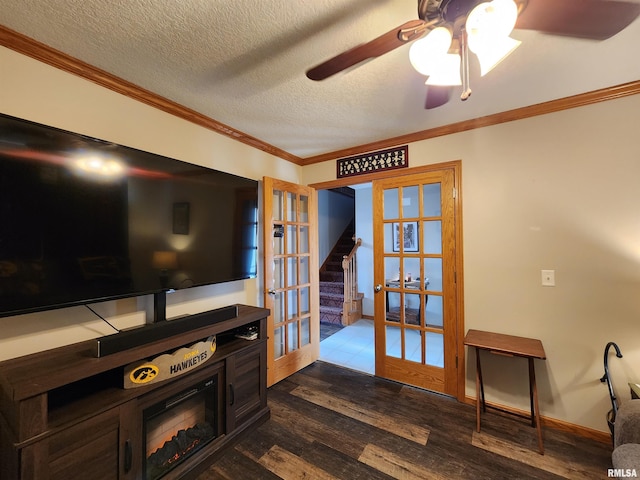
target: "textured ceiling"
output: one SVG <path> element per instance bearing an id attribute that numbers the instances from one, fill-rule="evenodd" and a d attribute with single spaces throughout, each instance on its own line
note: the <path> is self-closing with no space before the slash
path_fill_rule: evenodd
<path id="1" fill-rule="evenodd" d="M 347 49 L 371 39 L 417 17 L 417 0 L 317 0 L 311 1 L 275 0 L 22 0 L 0 0 L 0 24 L 187 107 L 296 156 L 304 158 L 607 87 L 640 79 L 640 61 L 636 50 L 640 36 L 640 19 L 636 18 L 624 31 L 604 41 L 583 40 L 517 30 L 512 34 L 524 44 L 486 77 L 480 78 L 473 63 L 470 82 L 474 95 L 464 103 L 455 98 L 439 109 L 425 110 L 425 79 L 410 67 L 407 45 L 349 71 L 317 83 L 305 77 L 305 70 Z"/>

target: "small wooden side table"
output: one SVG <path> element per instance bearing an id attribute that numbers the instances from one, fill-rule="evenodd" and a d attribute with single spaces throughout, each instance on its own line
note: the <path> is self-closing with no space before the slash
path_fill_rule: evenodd
<path id="1" fill-rule="evenodd" d="M 529 371 L 529 379 L 532 427 L 537 427 L 539 454 L 544 454 L 540 416 L 534 366 L 534 359 L 546 360 L 546 356 L 541 340 L 470 329 L 465 337 L 464 344 L 470 347 L 474 347 L 476 352 L 476 402 L 477 432 L 480 432 L 481 405 L 483 411 L 486 412 L 486 408 L 480 358 L 480 349 L 496 354 L 512 357 L 522 357 L 528 359 Z"/>

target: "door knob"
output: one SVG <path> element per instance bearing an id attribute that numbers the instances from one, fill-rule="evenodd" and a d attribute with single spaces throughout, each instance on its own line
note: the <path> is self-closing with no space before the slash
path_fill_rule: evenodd
<path id="1" fill-rule="evenodd" d="M 274 289 L 270 289 L 266 292 L 270 295 L 276 295 L 276 290 Z"/>
<path id="2" fill-rule="evenodd" d="M 377 284 L 374 288 L 374 291 L 377 292 L 381 291 L 382 290 L 382 286 L 381 284 Z"/>

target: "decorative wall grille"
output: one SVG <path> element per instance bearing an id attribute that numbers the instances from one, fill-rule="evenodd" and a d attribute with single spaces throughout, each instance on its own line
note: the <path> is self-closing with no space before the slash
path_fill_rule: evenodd
<path id="1" fill-rule="evenodd" d="M 404 168 L 408 168 L 408 145 L 391 149 L 378 151 L 356 156 L 339 159 L 337 161 L 337 178 L 349 177 L 377 171 Z"/>

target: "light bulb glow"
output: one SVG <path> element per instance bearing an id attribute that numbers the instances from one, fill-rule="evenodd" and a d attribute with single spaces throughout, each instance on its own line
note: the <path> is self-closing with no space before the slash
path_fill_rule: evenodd
<path id="1" fill-rule="evenodd" d="M 518 7 L 514 0 L 494 0 L 481 3 L 472 9 L 467 18 L 464 28 L 468 42 L 468 49 L 477 55 L 480 65 L 481 75 L 484 76 L 519 46 L 521 42 L 510 37 L 518 16 Z M 429 77 L 425 84 L 442 86 L 455 85 L 461 85 L 461 58 L 459 54 L 449 53 L 452 43 L 452 30 L 447 27 L 439 27 L 432 30 L 429 34 L 413 43 L 409 52 L 410 63 L 420 73 Z"/>
<path id="2" fill-rule="evenodd" d="M 125 168 L 123 164 L 120 160 L 113 158 L 105 157 L 97 155 L 80 155 L 73 161 L 72 166 L 74 170 L 79 174 L 96 178 L 97 179 L 114 179 L 119 178 L 125 173 Z"/>
<path id="3" fill-rule="evenodd" d="M 494 0 L 479 4 L 472 10 L 467 19 L 465 27 L 467 31 L 469 49 L 478 57 L 481 69 L 481 76 L 485 75 L 519 46 L 521 42 L 509 37 L 515 25 L 519 9 L 513 0 Z"/>
<path id="4" fill-rule="evenodd" d="M 484 42 L 491 42 L 498 38 L 503 38 L 508 36 L 512 31 L 517 20 L 518 10 L 517 6 L 513 0 L 494 0 L 490 2 L 485 2 L 478 5 L 471 11 L 467 18 L 465 27 L 468 33 L 470 49 L 475 52 L 474 48 L 480 45 Z"/>
<path id="5" fill-rule="evenodd" d="M 429 75 L 433 74 L 441 56 L 446 55 L 450 47 L 452 40 L 452 33 L 447 27 L 439 27 L 432 30 L 429 34 L 413 43 L 410 48 L 409 53 L 409 58 L 412 65 L 418 72 L 424 75 Z"/>

